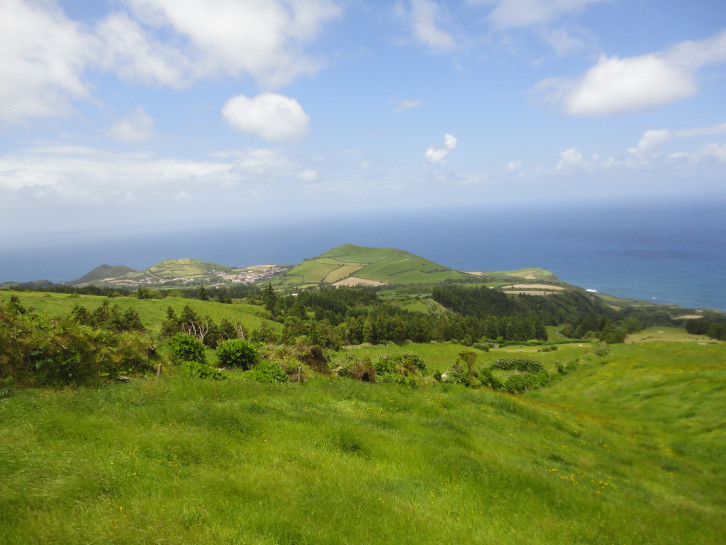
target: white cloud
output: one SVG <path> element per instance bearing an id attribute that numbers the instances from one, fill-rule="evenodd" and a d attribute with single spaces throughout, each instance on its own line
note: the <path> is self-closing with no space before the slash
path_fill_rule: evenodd
<path id="1" fill-rule="evenodd" d="M 425 155 L 425 161 L 432 163 L 436 163 L 440 162 L 456 148 L 458 142 L 457 138 L 447 133 L 444 136 L 444 147 L 438 149 L 431 147 L 426 150 Z"/>
<path id="2" fill-rule="evenodd" d="M 148 115 L 143 107 L 138 107 L 132 115 L 116 124 L 109 130 L 109 136 L 118 140 L 129 142 L 135 142 L 144 141 L 152 138 L 154 134 L 153 129 L 154 126 L 153 119 Z"/>
<path id="3" fill-rule="evenodd" d="M 674 161 L 683 160 L 693 163 L 698 163 L 703 161 L 714 160 L 721 163 L 726 163 L 726 143 L 718 144 L 712 143 L 705 146 L 700 150 L 693 152 L 679 152 L 671 154 L 668 158 Z"/>
<path id="4" fill-rule="evenodd" d="M 409 21 L 414 37 L 421 43 L 436 51 L 447 51 L 454 48 L 456 44 L 452 35 L 439 27 L 441 16 L 439 9 L 439 5 L 430 0 L 411 0 L 410 6 Z"/>
<path id="5" fill-rule="evenodd" d="M 320 69 L 322 61 L 304 52 L 304 45 L 317 37 L 325 24 L 340 16 L 341 10 L 332 0 L 274 0 L 239 2 L 224 0 L 121 0 L 127 9 L 118 10 L 92 25 L 82 25 L 68 18 L 53 0 L 1 0 L 0 10 L 0 122 L 17 122 L 30 117 L 66 115 L 71 111 L 71 100 L 92 98 L 85 77 L 90 71 L 104 70 L 116 73 L 123 78 L 150 84 L 182 88 L 192 84 L 200 78 L 247 75 L 264 88 L 274 88 L 288 83 L 300 75 L 314 73 Z"/>
<path id="6" fill-rule="evenodd" d="M 714 135 L 726 133 L 726 122 L 720 124 L 712 126 L 694 128 L 677 131 L 677 135 L 681 137 L 691 137 L 709 135 Z"/>
<path id="7" fill-rule="evenodd" d="M 148 84 L 163 85 L 181 89 L 193 82 L 193 63 L 173 45 L 155 39 L 144 27 L 124 13 L 115 13 L 98 23 L 96 30 L 98 36 L 99 62 L 104 69 L 117 72 L 122 78 Z"/>
<path id="8" fill-rule="evenodd" d="M 636 146 L 628 149 L 628 152 L 637 156 L 644 156 L 652 154 L 671 136 L 671 132 L 667 129 L 660 130 L 649 130 L 645 132 Z"/>
<path id="9" fill-rule="evenodd" d="M 293 140 L 301 137 L 309 131 L 309 117 L 296 100 L 279 94 L 266 92 L 251 98 L 241 95 L 236 96 L 228 100 L 222 109 L 222 113 L 225 119 L 230 126 L 240 131 L 250 133 L 271 141 Z"/>
<path id="10" fill-rule="evenodd" d="M 679 67 L 671 65 L 664 59 L 655 55 L 644 56 L 622 59 L 615 57 L 602 56 L 596 65 L 587 72 L 574 86 L 565 101 L 565 110 L 572 115 L 583 115 L 596 116 L 637 110 L 666 104 L 693 96 L 698 92 L 692 73 Z"/>
<path id="11" fill-rule="evenodd" d="M 119 203 L 130 199 L 150 203 L 165 203 L 169 196 L 194 198 L 195 193 L 202 187 L 205 192 L 234 187 L 245 190 L 277 183 L 292 183 L 299 175 L 308 180 L 318 175 L 315 171 L 294 163 L 278 150 L 266 149 L 252 149 L 216 154 L 216 160 L 200 161 L 155 156 L 147 153 L 117 153 L 87 147 L 45 146 L 28 149 L 20 153 L 0 157 L 0 200 L 13 195 L 36 200 L 45 200 L 54 205 L 74 204 Z"/>
<path id="12" fill-rule="evenodd" d="M 306 169 L 306 170 L 298 174 L 297 178 L 302 181 L 310 183 L 317 181 L 318 177 L 318 172 L 314 170 L 310 169 Z"/>
<path id="13" fill-rule="evenodd" d="M 556 167 L 558 171 L 570 171 L 585 167 L 585 161 L 583 155 L 575 148 L 570 148 L 560 153 L 560 159 Z"/>
<path id="14" fill-rule="evenodd" d="M 274 88 L 288 83 L 301 74 L 312 74 L 320 68 L 320 62 L 304 53 L 300 44 L 314 39 L 326 23 L 338 17 L 342 11 L 332 0 L 271 0 L 248 2 L 234 2 L 223 0 L 125 0 L 134 15 L 147 27 L 164 32 L 171 30 L 188 42 L 183 52 L 193 65 L 191 77 L 248 74 L 264 87 Z"/>
<path id="15" fill-rule="evenodd" d="M 572 115 L 597 116 L 638 110 L 663 105 L 697 95 L 698 89 L 695 78 L 696 70 L 710 64 L 726 61 L 726 30 L 711 38 L 696 42 L 683 42 L 674 46 L 665 52 L 626 58 L 601 56 L 597 64 L 576 80 L 568 80 L 553 78 L 540 81 L 534 89 L 551 89 L 548 97 L 552 102 L 562 103 L 566 112 Z"/>
<path id="16" fill-rule="evenodd" d="M 508 171 L 514 171 L 519 170 L 522 166 L 522 161 L 520 160 L 513 160 L 508 163 L 504 168 Z"/>
<path id="17" fill-rule="evenodd" d="M 500 29 L 521 28 L 539 24 L 549 23 L 571 13 L 584 10 L 588 5 L 605 2 L 610 0 L 468 0 L 472 4 L 495 4 L 488 18 L 492 25 Z"/>
<path id="18" fill-rule="evenodd" d="M 371 164 L 370 160 L 364 159 L 358 162 L 358 167 L 364 170 L 368 170 L 371 168 Z"/>
<path id="19" fill-rule="evenodd" d="M 544 39 L 555 51 L 559 56 L 563 56 L 578 50 L 582 49 L 585 45 L 581 39 L 575 37 L 564 29 L 553 29 L 551 30 L 546 30 L 543 34 Z"/>
<path id="20" fill-rule="evenodd" d="M 28 117 L 65 115 L 71 111 L 69 98 L 86 98 L 89 94 L 87 86 L 83 79 L 83 72 L 92 55 L 93 49 L 88 47 L 88 37 L 77 24 L 70 20 L 52 3 L 39 1 L 3 0 L 0 9 L 0 121 L 16 122 Z"/>
<path id="21" fill-rule="evenodd" d="M 407 99 L 399 100 L 392 99 L 391 101 L 393 111 L 395 114 L 399 114 L 405 111 L 416 108 L 422 105 L 423 103 L 422 101 L 418 100 Z"/>

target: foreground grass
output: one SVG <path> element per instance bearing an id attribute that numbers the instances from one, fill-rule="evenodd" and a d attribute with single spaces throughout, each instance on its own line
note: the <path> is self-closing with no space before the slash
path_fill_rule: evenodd
<path id="1" fill-rule="evenodd" d="M 608 357 L 596 360 L 528 398 L 435 385 L 413 390 L 341 380 L 275 385 L 256 384 L 235 373 L 225 382 L 195 380 L 175 375 L 94 389 L 22 390 L 0 401 L 0 528 L 3 543 L 207 543 L 314 544 L 355 543 L 720 544 L 726 531 L 726 489 L 721 457 L 726 445 L 723 425 L 726 345 L 657 343 L 616 347 Z"/>

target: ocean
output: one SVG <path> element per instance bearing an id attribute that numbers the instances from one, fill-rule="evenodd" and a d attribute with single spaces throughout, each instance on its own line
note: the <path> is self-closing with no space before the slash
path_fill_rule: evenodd
<path id="1" fill-rule="evenodd" d="M 726 312 L 726 290 L 723 285 L 726 267 L 726 208 L 722 202 L 702 203 L 607 205 L 545 205 L 537 207 L 496 206 L 459 209 L 410 211 L 323 216 L 263 223 L 241 219 L 238 225 L 222 229 L 199 229 L 159 234 L 66 239 L 53 237 L 38 247 L 0 251 L 0 282 L 45 279 L 56 282 L 76 279 L 101 264 L 126 265 L 140 270 L 168 258 L 188 257 L 230 265 L 249 265 L 266 263 L 295 264 L 346 242 L 366 246 L 399 248 L 453 268 L 470 271 L 492 271 L 534 267 L 549 269 L 564 281 L 598 292 L 660 303 L 674 303 L 686 308 L 715 308 Z"/>

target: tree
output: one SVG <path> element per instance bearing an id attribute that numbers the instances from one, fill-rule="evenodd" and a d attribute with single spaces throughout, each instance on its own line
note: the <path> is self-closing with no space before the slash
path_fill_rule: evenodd
<path id="1" fill-rule="evenodd" d="M 209 299 L 208 294 L 207 296 L 206 290 L 204 285 L 203 284 L 200 288 L 199 293 L 199 299 L 203 301 L 208 301 Z"/>
<path id="2" fill-rule="evenodd" d="M 270 312 L 274 314 L 275 307 L 277 302 L 277 296 L 275 292 L 270 283 L 268 283 L 266 287 L 263 291 L 262 296 L 263 303 L 266 309 Z"/>

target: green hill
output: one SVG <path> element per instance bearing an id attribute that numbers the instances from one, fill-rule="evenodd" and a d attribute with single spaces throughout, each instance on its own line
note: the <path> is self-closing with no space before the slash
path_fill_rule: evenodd
<path id="1" fill-rule="evenodd" d="M 321 284 L 344 285 L 380 285 L 433 284 L 447 280 L 462 280 L 471 277 L 463 273 L 452 269 L 405 251 L 391 248 L 373 248 L 346 244 L 335 248 L 317 257 L 307 260 L 289 270 L 280 277 L 280 284 L 306 286 Z"/>
<path id="2" fill-rule="evenodd" d="M 180 282 L 199 280 L 214 281 L 216 272 L 231 272 L 233 267 L 187 258 L 182 259 L 168 259 L 141 271 L 137 271 L 129 267 L 102 265 L 77 280 L 67 283 L 73 286 L 95 285 L 106 286 L 132 287 L 142 283 L 164 284 L 176 280 Z"/>
<path id="3" fill-rule="evenodd" d="M 177 278 L 189 278 L 191 279 L 209 275 L 215 272 L 229 272 L 233 268 L 224 265 L 187 258 L 181 259 L 169 259 L 155 265 L 144 270 L 140 274 L 160 280 L 171 280 Z"/>
<path id="4" fill-rule="evenodd" d="M 132 273 L 137 273 L 138 271 L 130 267 L 124 266 L 122 265 L 114 266 L 103 264 L 81 277 L 68 283 L 69 285 L 76 286 L 81 286 L 93 284 L 102 284 L 106 281 L 112 279 Z"/>

